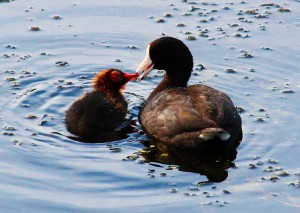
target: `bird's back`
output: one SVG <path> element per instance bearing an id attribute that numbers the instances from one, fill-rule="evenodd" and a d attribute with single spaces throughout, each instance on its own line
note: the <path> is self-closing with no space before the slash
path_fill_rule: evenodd
<path id="1" fill-rule="evenodd" d="M 194 146 L 201 130 L 212 128 L 222 128 L 230 133 L 230 140 L 239 141 L 242 139 L 241 119 L 237 111 L 229 97 L 225 94 L 208 86 L 202 85 L 194 85 L 189 87 L 175 88 L 164 90 L 153 97 L 143 108 L 140 117 L 140 121 L 144 129 L 148 135 L 152 135 L 154 138 L 166 143 L 175 143 L 175 145 L 179 145 L 184 144 Z"/>

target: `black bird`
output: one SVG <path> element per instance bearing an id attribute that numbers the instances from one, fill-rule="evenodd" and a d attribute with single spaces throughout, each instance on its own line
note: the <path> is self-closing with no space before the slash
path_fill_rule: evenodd
<path id="1" fill-rule="evenodd" d="M 242 139 L 242 134 L 241 119 L 232 101 L 225 93 L 204 85 L 197 85 L 187 86 L 193 67 L 193 57 L 187 46 L 181 41 L 172 37 L 162 37 L 150 43 L 147 49 L 145 58 L 137 69 L 137 73 L 142 73 L 141 80 L 154 69 L 165 70 L 165 75 L 162 81 L 152 92 L 146 101 L 140 113 L 139 119 L 143 129 L 149 137 L 160 142 L 186 149 L 204 150 L 207 148 L 236 148 Z"/>
<path id="2" fill-rule="evenodd" d="M 98 138 L 109 139 L 110 135 L 114 133 L 115 129 L 119 127 L 124 121 L 125 116 L 127 112 L 127 107 L 128 105 L 121 92 L 124 88 L 125 84 L 129 81 L 137 78 L 139 74 L 128 74 L 116 69 L 107 69 L 109 70 L 104 70 L 93 77 L 93 91 L 87 92 L 77 99 L 66 112 L 65 122 L 68 131 L 73 134 L 80 137 L 81 139 L 92 140 Z"/>

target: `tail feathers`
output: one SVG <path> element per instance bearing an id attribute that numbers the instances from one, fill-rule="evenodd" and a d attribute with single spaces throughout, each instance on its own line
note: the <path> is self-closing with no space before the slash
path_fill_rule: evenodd
<path id="1" fill-rule="evenodd" d="M 199 138 L 200 138 L 205 141 L 217 139 L 224 141 L 226 141 L 230 138 L 230 134 L 225 130 L 221 128 L 207 128 L 202 130 L 200 136 L 199 134 Z"/>

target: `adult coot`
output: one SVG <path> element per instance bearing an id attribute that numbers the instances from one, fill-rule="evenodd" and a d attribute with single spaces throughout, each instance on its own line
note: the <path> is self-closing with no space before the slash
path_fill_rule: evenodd
<path id="1" fill-rule="evenodd" d="M 143 79 L 153 69 L 165 70 L 166 74 L 161 82 L 152 92 L 146 101 L 140 113 L 139 119 L 143 129 L 147 135 L 151 138 L 169 145 L 172 145 L 186 149 L 203 150 L 208 147 L 215 148 L 236 148 L 242 139 L 242 134 L 241 119 L 236 109 L 231 100 L 225 93 L 204 85 L 197 85 L 187 86 L 193 67 L 193 57 L 187 46 L 181 41 L 172 37 L 162 37 L 150 43 L 147 49 L 145 58 L 137 69 L 137 73 L 142 73 L 140 79 Z"/>
<path id="2" fill-rule="evenodd" d="M 93 78 L 93 91 L 87 92 L 77 99 L 66 112 L 65 122 L 68 131 L 73 134 L 78 136 L 83 139 L 89 140 L 98 139 L 109 139 L 111 134 L 123 123 L 127 110 L 128 105 L 121 92 L 127 82 L 137 78 L 139 74 L 128 74 L 116 69 L 107 69 L 109 70 L 104 70 Z"/>

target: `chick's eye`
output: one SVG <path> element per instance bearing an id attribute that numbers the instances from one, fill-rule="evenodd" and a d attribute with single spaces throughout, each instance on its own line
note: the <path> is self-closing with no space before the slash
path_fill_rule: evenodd
<path id="1" fill-rule="evenodd" d="M 110 74 L 110 80 L 115 83 L 118 83 L 122 81 L 123 80 L 123 76 L 121 72 L 117 71 L 112 71 Z"/>

